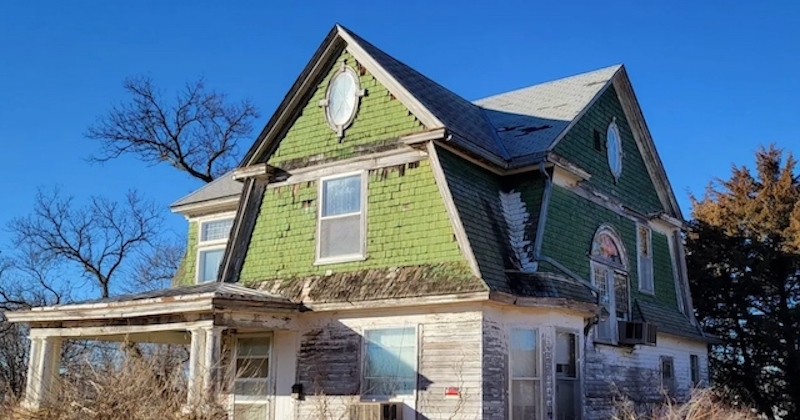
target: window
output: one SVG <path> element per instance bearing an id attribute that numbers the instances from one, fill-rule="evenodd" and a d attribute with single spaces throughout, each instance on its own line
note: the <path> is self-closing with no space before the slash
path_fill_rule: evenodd
<path id="1" fill-rule="evenodd" d="M 660 358 L 661 366 L 661 383 L 662 389 L 670 395 L 674 392 L 675 384 L 674 372 L 674 368 L 673 357 L 663 356 Z"/>
<path id="2" fill-rule="evenodd" d="M 638 271 L 640 291 L 648 293 L 654 293 L 654 276 L 653 267 L 652 244 L 652 232 L 650 228 L 644 225 L 638 225 L 637 229 Z"/>
<path id="3" fill-rule="evenodd" d="M 576 334 L 569 332 L 557 331 L 556 336 L 555 361 L 556 373 L 556 418 L 561 419 L 579 419 L 582 411 L 580 406 L 581 398 L 579 390 L 580 388 L 578 362 L 579 347 L 578 346 L 578 339 Z"/>
<path id="4" fill-rule="evenodd" d="M 200 283 L 216 281 L 218 273 L 233 222 L 233 218 L 225 218 L 200 222 L 200 230 L 198 246 L 197 282 Z"/>
<path id="5" fill-rule="evenodd" d="M 690 374 L 692 387 L 696 387 L 700 385 L 700 374 L 699 357 L 696 355 L 690 355 Z"/>
<path id="6" fill-rule="evenodd" d="M 539 338 L 537 329 L 512 328 L 510 336 L 511 344 L 510 357 L 511 420 L 535 420 L 540 418 L 542 404 L 539 348 Z"/>
<path id="7" fill-rule="evenodd" d="M 417 346 L 416 330 L 413 326 L 402 328 L 377 329 L 365 331 L 365 363 L 363 373 L 364 378 L 362 394 L 368 397 L 379 398 L 390 398 L 400 395 L 411 395 L 416 388 L 417 376 L 416 372 Z"/>
<path id="8" fill-rule="evenodd" d="M 265 336 L 258 337 L 241 337 L 237 339 L 235 365 L 235 373 L 233 390 L 234 398 L 234 419 L 239 420 L 261 420 L 266 418 L 268 407 L 271 337 Z"/>
<path id="9" fill-rule="evenodd" d="M 595 340 L 616 345 L 618 336 L 618 322 L 630 320 L 630 296 L 629 283 L 623 250 L 618 237 L 610 227 L 601 227 L 596 234 L 592 245 L 591 256 L 591 273 L 593 284 L 598 288 L 600 301 L 603 306 L 603 313 L 595 331 Z"/>
<path id="10" fill-rule="evenodd" d="M 622 162 L 623 156 L 622 145 L 622 141 L 617 123 L 616 122 L 616 118 L 608 125 L 606 142 L 608 163 L 611 172 L 614 177 L 615 181 L 619 179 L 622 171 Z"/>
<path id="11" fill-rule="evenodd" d="M 365 185 L 363 173 L 333 178 L 323 178 L 320 182 L 320 196 L 318 232 L 318 247 L 317 262 L 322 263 L 350 261 L 363 259 L 364 255 L 365 233 L 364 207 Z"/>

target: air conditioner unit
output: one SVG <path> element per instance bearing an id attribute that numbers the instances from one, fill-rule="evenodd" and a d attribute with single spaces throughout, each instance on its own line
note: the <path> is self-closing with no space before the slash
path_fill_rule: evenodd
<path id="1" fill-rule="evenodd" d="M 656 325 L 644 322 L 624 321 L 618 321 L 618 328 L 619 336 L 618 340 L 619 344 L 634 345 L 641 344 L 655 346 L 657 339 L 657 327 Z"/>
<path id="2" fill-rule="evenodd" d="M 403 403 L 393 402 L 363 402 L 350 405 L 349 408 L 349 420 L 403 420 Z"/>

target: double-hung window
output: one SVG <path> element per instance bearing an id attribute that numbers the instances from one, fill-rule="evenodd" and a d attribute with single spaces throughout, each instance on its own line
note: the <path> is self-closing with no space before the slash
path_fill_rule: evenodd
<path id="1" fill-rule="evenodd" d="M 216 281 L 218 273 L 233 222 L 233 217 L 216 219 L 200 222 L 198 246 L 197 271 L 197 283 L 211 282 Z"/>
<path id="2" fill-rule="evenodd" d="M 364 258 L 365 254 L 365 173 L 356 173 L 342 176 L 328 177 L 320 179 L 318 232 L 317 241 L 317 263 L 328 263 L 359 260 Z"/>
<path id="3" fill-rule="evenodd" d="M 510 360 L 511 420 L 535 420 L 541 418 L 542 412 L 542 391 L 540 371 L 540 347 L 538 329 L 512 328 L 510 336 L 511 345 Z"/>
<path id="4" fill-rule="evenodd" d="M 363 388 L 362 393 L 365 397 L 386 399 L 404 395 L 412 395 L 416 388 L 417 376 L 416 372 L 417 360 L 417 339 L 415 327 L 405 327 L 401 328 L 373 329 L 364 332 L 364 339 L 365 347 L 364 351 Z"/>
<path id="5" fill-rule="evenodd" d="M 650 228 L 644 225 L 639 224 L 637 227 L 637 244 L 639 285 L 640 291 L 648 293 L 654 293 L 654 275 L 653 266 L 652 243 L 652 232 Z"/>
<path id="6" fill-rule="evenodd" d="M 668 395 L 673 395 L 675 388 L 675 381 L 674 362 L 672 357 L 666 356 L 660 356 L 660 365 L 661 380 L 662 390 L 668 393 Z"/>

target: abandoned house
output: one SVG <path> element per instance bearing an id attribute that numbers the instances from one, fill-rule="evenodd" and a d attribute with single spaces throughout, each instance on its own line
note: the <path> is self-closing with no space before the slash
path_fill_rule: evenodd
<path id="1" fill-rule="evenodd" d="M 177 201 L 171 208 L 188 219 L 188 249 L 171 289 L 116 298 L 7 313 L 8 320 L 30 325 L 31 353 L 25 404 L 35 408 L 46 404 L 58 377 L 61 342 L 72 339 L 186 344 L 191 349 L 188 372 L 187 408 L 221 400 L 235 420 L 338 418 L 358 420 L 409 419 L 608 419 L 617 391 L 639 404 L 659 403 L 666 393 L 679 400 L 708 380 L 708 340 L 693 317 L 681 233 L 683 218 L 624 67 L 618 65 L 469 102 L 337 24 L 331 30 L 235 170 Z"/>

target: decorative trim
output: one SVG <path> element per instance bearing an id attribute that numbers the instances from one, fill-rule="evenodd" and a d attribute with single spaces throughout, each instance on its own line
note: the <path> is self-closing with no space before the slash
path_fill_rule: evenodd
<path id="1" fill-rule="evenodd" d="M 334 130 L 341 141 L 345 130 L 351 125 L 357 114 L 360 106 L 360 100 L 367 92 L 361 88 L 360 79 L 356 71 L 343 62 L 340 67 L 330 80 L 326 92 L 325 98 L 318 104 L 323 107 L 325 111 L 326 120 L 330 128 Z M 354 91 L 355 101 L 354 107 L 351 112 L 348 118 L 344 123 L 340 124 L 335 123 L 331 114 L 330 101 L 332 93 L 331 89 L 336 78 L 346 73 L 354 82 L 356 86 Z"/>
<path id="2" fill-rule="evenodd" d="M 429 157 L 435 180 L 445 204 L 458 244 L 474 275 L 479 278 L 482 278 L 479 267 L 462 222 L 460 216 L 459 212 L 455 204 L 436 149 L 436 145 L 432 142 L 427 142 L 427 148 Z"/>

